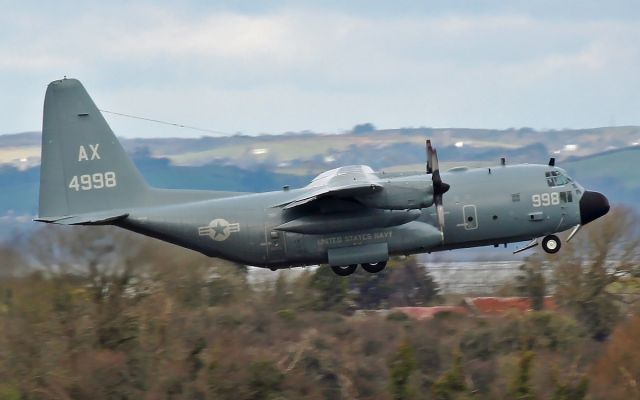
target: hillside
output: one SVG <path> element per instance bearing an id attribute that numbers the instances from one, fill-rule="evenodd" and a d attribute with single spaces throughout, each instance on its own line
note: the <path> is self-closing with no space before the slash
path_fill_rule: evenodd
<path id="1" fill-rule="evenodd" d="M 289 133 L 278 135 L 184 138 L 120 139 L 128 152 L 146 150 L 152 157 L 169 159 L 174 165 L 204 165 L 212 163 L 233 165 L 243 168 L 259 165 L 267 165 L 274 168 L 321 168 L 328 166 L 355 163 L 364 163 L 379 168 L 424 161 L 424 138 L 431 138 L 437 146 L 443 159 L 449 161 L 492 161 L 504 155 L 516 161 L 533 161 L 553 154 L 560 159 L 594 154 L 609 150 L 633 146 L 640 142 L 640 127 L 631 126 L 559 131 L 555 130 L 537 131 L 528 128 L 499 130 L 464 129 L 458 128 L 410 128 L 370 131 L 362 133 L 349 132 L 342 134 Z M 23 168 L 37 163 L 39 156 L 40 134 L 32 132 L 0 136 L 0 164 L 12 164 Z"/>
<path id="2" fill-rule="evenodd" d="M 494 131 L 453 129 L 449 130 L 409 129 L 370 132 L 365 134 L 319 135 L 309 133 L 259 137 L 239 136 L 220 138 L 205 137 L 196 139 L 123 139 L 124 145 L 149 183 L 157 187 L 254 191 L 276 190 L 285 185 L 296 187 L 305 185 L 311 177 L 322 171 L 342 165 L 365 164 L 386 172 L 424 171 L 424 137 L 431 137 L 437 145 L 443 170 L 460 165 L 474 166 L 495 165 L 501 156 L 505 156 L 508 163 L 545 163 L 551 153 L 563 143 L 575 144 L 576 148 L 556 154 L 558 165 L 566 169 L 572 176 L 589 189 L 605 192 L 614 204 L 626 204 L 640 210 L 640 170 L 634 166 L 640 165 L 640 146 L 618 148 L 640 134 L 638 126 L 577 131 L 532 132 L 524 130 Z M 40 133 L 31 133 L 0 136 L 0 186 L 4 189 L 0 201 L 0 236 L 20 226 L 36 213 L 39 175 L 39 149 Z M 591 140 L 602 134 L 598 148 Z"/>

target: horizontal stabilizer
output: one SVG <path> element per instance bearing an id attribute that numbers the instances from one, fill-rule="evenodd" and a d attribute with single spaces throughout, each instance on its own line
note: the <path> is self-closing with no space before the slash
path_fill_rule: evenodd
<path id="1" fill-rule="evenodd" d="M 103 225 L 110 224 L 114 222 L 128 217 L 129 213 L 90 213 L 88 214 L 84 214 L 68 216 L 54 217 L 35 218 L 34 221 L 41 222 L 64 225 Z"/>

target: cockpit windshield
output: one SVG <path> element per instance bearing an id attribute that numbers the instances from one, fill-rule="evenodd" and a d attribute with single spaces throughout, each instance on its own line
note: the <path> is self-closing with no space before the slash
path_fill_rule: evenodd
<path id="1" fill-rule="evenodd" d="M 549 171 L 545 173 L 545 175 L 548 186 L 553 187 L 563 186 L 573 181 L 570 178 L 562 174 L 560 171 L 555 170 L 553 171 Z"/>

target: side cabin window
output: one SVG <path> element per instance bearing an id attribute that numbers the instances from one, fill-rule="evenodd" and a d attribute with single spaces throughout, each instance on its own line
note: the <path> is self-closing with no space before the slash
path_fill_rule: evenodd
<path id="1" fill-rule="evenodd" d="M 573 202 L 573 195 L 571 191 L 566 191 L 564 192 L 560 192 L 559 196 L 561 204 L 562 203 L 568 203 Z"/>
<path id="2" fill-rule="evenodd" d="M 545 175 L 547 183 L 549 187 L 554 187 L 563 186 L 572 181 L 567 177 L 562 174 L 558 171 L 547 171 L 549 172 L 545 172 Z"/>

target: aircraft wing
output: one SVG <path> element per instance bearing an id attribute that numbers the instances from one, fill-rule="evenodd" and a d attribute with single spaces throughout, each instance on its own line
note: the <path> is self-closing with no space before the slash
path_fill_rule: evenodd
<path id="1" fill-rule="evenodd" d="M 322 197 L 328 197 L 330 196 L 344 198 L 366 195 L 382 189 L 381 185 L 374 183 L 365 183 L 361 184 L 348 185 L 332 188 L 326 188 L 319 190 L 314 190 L 303 194 L 285 202 L 276 205 L 273 207 L 282 207 L 285 209 L 293 208 L 310 202 Z"/>
<path id="2" fill-rule="evenodd" d="M 288 209 L 302 205 L 324 197 L 333 197 L 346 198 L 367 195 L 383 189 L 383 186 L 378 183 L 379 179 L 371 169 L 370 167 L 362 165 L 357 165 L 353 166 L 341 167 L 323 173 L 314 178 L 303 193 L 284 202 L 273 206 Z"/>

